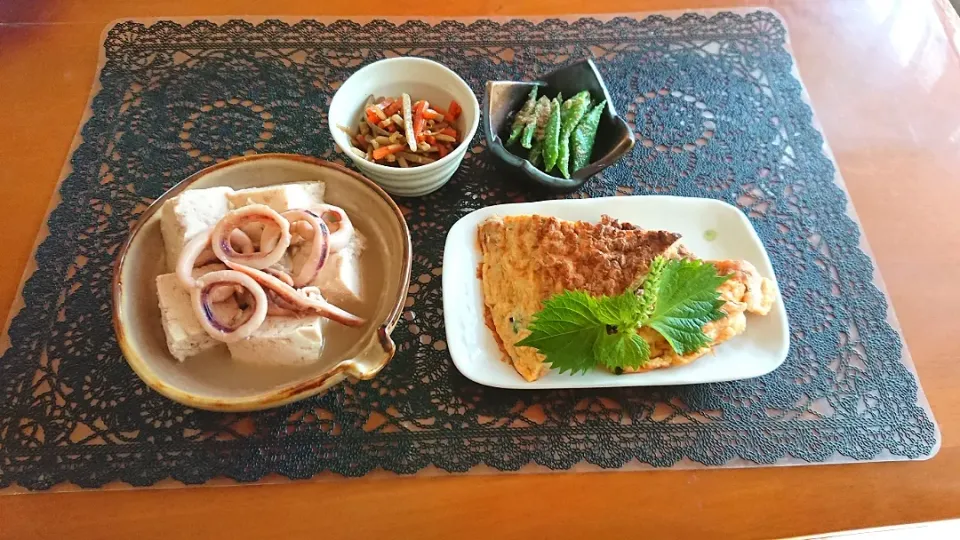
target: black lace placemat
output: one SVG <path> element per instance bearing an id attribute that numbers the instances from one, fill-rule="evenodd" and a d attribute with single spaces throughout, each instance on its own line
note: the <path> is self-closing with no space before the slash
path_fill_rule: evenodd
<path id="1" fill-rule="evenodd" d="M 10 322 L 10 345 L 0 363 L 0 485 L 44 489 L 64 481 L 91 488 L 118 480 L 142 487 L 169 478 L 192 484 L 223 475 L 248 483 L 272 473 L 303 479 L 326 470 L 354 477 L 379 469 L 408 474 L 432 465 L 447 471 L 465 471 L 481 463 L 506 472 L 534 463 L 555 470 L 586 462 L 600 467 L 764 464 L 929 457 L 938 447 L 938 436 L 897 332 L 888 322 L 888 302 L 874 284 L 872 259 L 860 249 L 860 228 L 848 215 L 847 202 L 793 70 L 783 23 L 769 11 L 700 16 L 530 21 L 423 22 L 265 22 L 119 23 L 108 32 L 99 90 L 61 190 L 62 200 L 49 217 L 49 234 L 36 253 L 37 270 L 23 286 L 24 309 Z M 425 198 L 402 200 L 413 239 L 415 259 L 407 311 L 395 333 L 399 354 L 376 380 L 344 385 L 323 396 L 256 414 L 216 414 L 183 407 L 147 389 L 122 359 L 111 325 L 110 282 L 114 258 L 131 225 L 150 202 L 175 183 L 212 162 L 248 152 L 294 152 L 337 160 L 326 126 L 327 108 L 335 88 L 362 64 L 398 54 L 435 58 L 459 73 L 480 96 L 488 79 L 526 79 L 583 56 L 595 57 L 617 107 L 635 126 L 638 143 L 632 153 L 573 196 L 669 194 L 718 198 L 739 206 L 749 215 L 772 257 L 791 321 L 791 350 L 785 365 L 767 376 L 747 381 L 693 386 L 563 391 L 509 391 L 478 386 L 456 372 L 445 349 L 440 280 L 445 233 L 461 215 L 485 205 L 544 197 L 496 161 L 478 135 L 460 170 L 445 188 Z"/>

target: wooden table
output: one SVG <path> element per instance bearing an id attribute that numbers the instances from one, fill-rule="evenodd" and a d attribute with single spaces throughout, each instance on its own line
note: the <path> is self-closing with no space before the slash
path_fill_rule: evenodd
<path id="1" fill-rule="evenodd" d="M 771 537 L 957 517 L 960 513 L 960 421 L 960 346 L 956 337 L 960 323 L 960 218 L 954 217 L 960 188 L 960 22 L 946 0 L 769 0 L 764 2 L 742 1 L 739 5 L 770 4 L 786 17 L 797 61 L 879 264 L 944 438 L 940 454 L 928 462 L 673 472 L 465 476 L 316 481 L 267 486 L 64 493 L 0 497 L 0 537 L 143 538 L 291 537 L 316 536 L 367 538 L 536 538 L 657 536 Z M 3 105 L 0 151 L 0 225 L 8 252 L 0 268 L 0 312 L 10 306 L 86 104 L 96 65 L 101 31 L 110 20 L 127 17 L 242 15 L 403 15 L 405 3 L 285 1 L 158 0 L 136 3 L 125 0 L 0 0 L 0 101 Z M 622 12 L 731 6 L 736 0 L 514 0 L 476 0 L 466 9 L 449 2 L 423 3 L 433 15 L 493 15 Z"/>

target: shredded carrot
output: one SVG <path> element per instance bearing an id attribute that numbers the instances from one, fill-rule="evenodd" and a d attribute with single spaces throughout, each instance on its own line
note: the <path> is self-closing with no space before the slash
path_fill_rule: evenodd
<path id="1" fill-rule="evenodd" d="M 402 100 L 394 100 L 391 104 L 384 109 L 384 113 L 388 118 L 394 114 L 398 113 L 402 108 Z"/>
<path id="2" fill-rule="evenodd" d="M 442 129 L 440 133 L 456 138 L 457 136 L 457 132 L 454 128 L 450 127 L 446 127 L 448 128 Z"/>
<path id="3" fill-rule="evenodd" d="M 424 109 L 424 117 L 430 120 L 434 120 L 439 119 L 444 117 L 444 115 L 432 109 Z"/>
<path id="4" fill-rule="evenodd" d="M 431 109 L 439 114 L 444 117 L 447 115 L 447 112 L 443 109 L 435 105 L 431 105 Z"/>
<path id="5" fill-rule="evenodd" d="M 359 148 L 366 150 L 367 146 L 367 142 L 366 141 L 363 137 L 362 135 L 358 134 L 355 139 Z"/>
<path id="6" fill-rule="evenodd" d="M 386 146 L 382 146 L 378 148 L 373 151 L 373 158 L 378 160 L 382 159 L 388 155 L 396 153 L 401 151 L 404 149 L 404 145 L 396 144 Z"/>
<path id="7" fill-rule="evenodd" d="M 447 113 L 445 116 L 448 122 L 452 122 L 458 118 L 462 112 L 462 108 L 454 99 L 448 108 Z"/>
<path id="8" fill-rule="evenodd" d="M 392 133 L 397 131 L 397 126 L 394 124 L 392 123 L 384 129 L 387 131 Z"/>
<path id="9" fill-rule="evenodd" d="M 413 108 L 414 117 L 413 124 L 413 129 L 415 138 L 419 142 L 423 140 L 423 136 L 422 133 L 425 126 L 426 119 L 424 115 L 424 112 L 429 105 L 426 101 L 421 100 L 416 103 Z"/>
<path id="10" fill-rule="evenodd" d="M 439 154 L 439 157 L 442 158 L 449 154 L 450 150 L 448 146 L 444 144 L 437 145 L 437 146 Z"/>
<path id="11" fill-rule="evenodd" d="M 366 116 L 369 121 L 374 124 L 379 124 L 381 121 L 378 115 L 373 111 L 372 107 L 366 109 Z"/>
<path id="12" fill-rule="evenodd" d="M 431 145 L 435 145 L 436 141 L 435 137 L 431 135 L 425 135 L 424 138 L 424 142 L 426 142 Z"/>

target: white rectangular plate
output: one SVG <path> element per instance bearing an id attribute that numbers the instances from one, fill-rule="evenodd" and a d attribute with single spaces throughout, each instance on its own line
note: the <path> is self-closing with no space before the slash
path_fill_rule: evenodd
<path id="1" fill-rule="evenodd" d="M 777 287 L 778 301 L 767 316 L 749 315 L 746 332 L 717 347 L 715 352 L 687 365 L 637 374 L 617 375 L 598 368 L 582 375 L 560 374 L 554 369 L 537 381 L 527 382 L 505 361 L 491 330 L 485 325 L 483 296 L 477 270 L 482 258 L 477 239 L 477 228 L 487 217 L 537 214 L 567 220 L 599 221 L 604 214 L 646 229 L 663 229 L 681 234 L 683 243 L 699 257 L 708 260 L 734 259 L 752 262 L 762 275 L 776 281 L 769 258 L 759 238 L 746 216 L 736 208 L 719 200 L 665 196 L 638 196 L 564 200 L 501 205 L 482 208 L 461 218 L 448 233 L 444 251 L 442 285 L 447 344 L 455 365 L 469 379 L 486 386 L 519 389 L 582 388 L 694 384 L 746 379 L 766 374 L 780 366 L 788 355 L 789 333 L 786 313 Z"/>

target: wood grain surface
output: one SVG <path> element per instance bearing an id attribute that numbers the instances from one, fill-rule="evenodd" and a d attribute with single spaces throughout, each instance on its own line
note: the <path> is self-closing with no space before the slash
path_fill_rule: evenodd
<path id="1" fill-rule="evenodd" d="M 948 518 L 960 516 L 960 391 L 960 340 L 960 279 L 960 216 L 954 211 L 960 198 L 960 61 L 957 17 L 945 0 L 774 0 L 761 3 L 776 8 L 786 19 L 799 68 L 874 252 L 944 439 L 940 454 L 925 462 L 724 470 L 440 476 L 408 478 L 325 479 L 274 485 L 59 493 L 0 496 L 0 538 L 432 538 L 583 538 L 665 537 L 736 538 L 778 537 Z M 345 1 L 99 0 L 0 0 L 0 101 L 4 108 L 0 142 L 0 229 L 7 254 L 0 263 L 0 311 L 14 304 L 18 286 L 87 102 L 97 63 L 101 31 L 111 19 L 229 15 L 382 16 L 420 12 L 435 16 L 485 16 L 631 12 L 762 4 L 729 0 L 592 0 L 479 0 L 460 6 L 452 2 L 383 4 Z"/>

